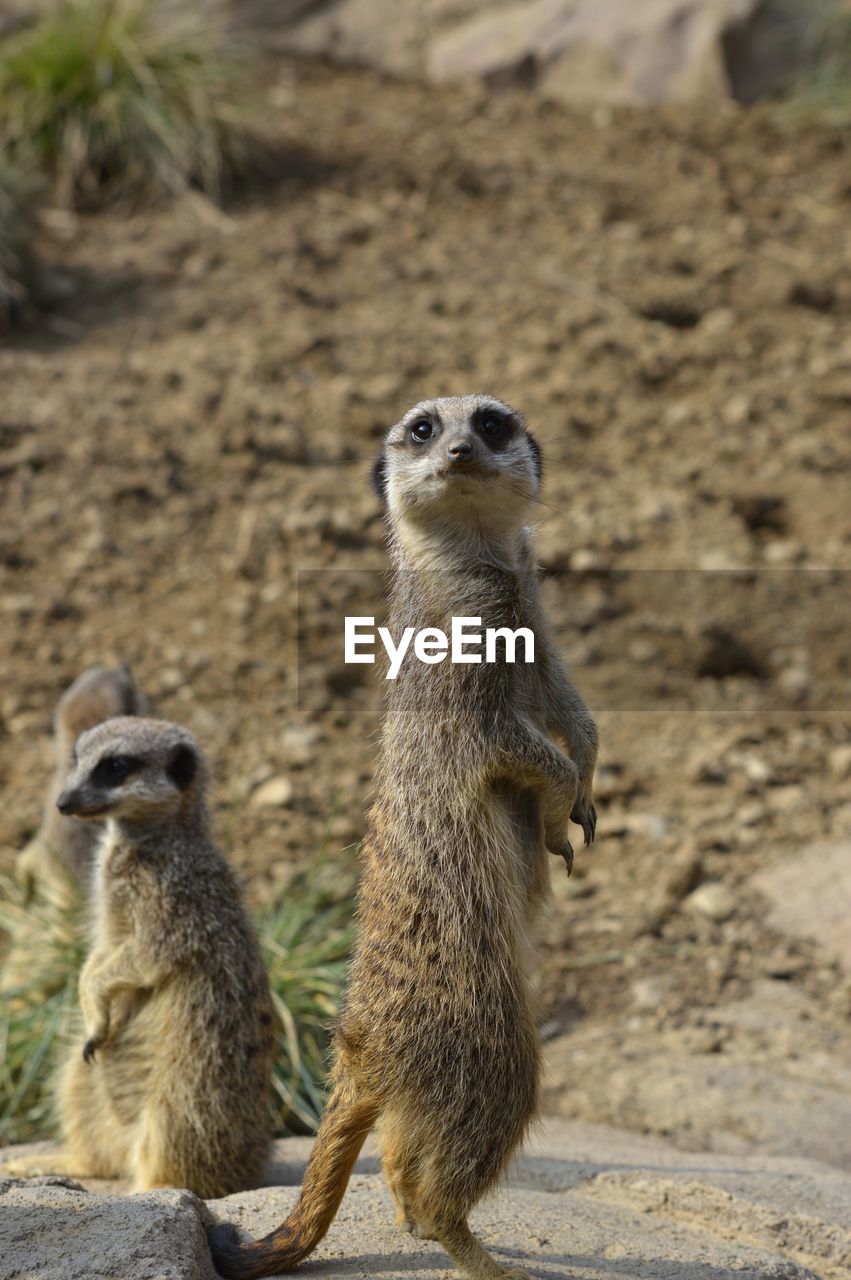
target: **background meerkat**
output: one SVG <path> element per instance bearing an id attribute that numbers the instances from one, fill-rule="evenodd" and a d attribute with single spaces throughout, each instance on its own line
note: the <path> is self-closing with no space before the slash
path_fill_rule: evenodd
<path id="1" fill-rule="evenodd" d="M 63 693 L 54 712 L 54 774 L 47 794 L 42 820 L 37 833 L 17 857 L 16 876 L 29 892 L 36 889 L 52 901 L 64 903 L 87 884 L 96 845 L 102 829 L 99 824 L 60 814 L 55 804 L 64 783 L 73 746 L 80 734 L 102 721 L 119 716 L 144 715 L 147 711 L 147 702 L 135 683 L 128 667 L 122 664 L 115 668 L 93 667 L 83 672 Z"/>
<path id="2" fill-rule="evenodd" d="M 61 1158 L 32 1157 L 6 1166 L 11 1173 L 59 1172 L 78 1177 L 131 1177 L 134 1191 L 161 1186 L 187 1187 L 203 1197 L 219 1197 L 249 1185 L 260 1171 L 270 1139 L 270 1083 L 274 1036 L 272 1003 L 258 943 L 241 901 L 234 874 L 212 840 L 205 794 L 206 769 L 197 743 L 189 732 L 165 721 L 121 717 L 88 730 L 76 743 L 69 775 L 57 802 L 60 812 L 87 821 L 107 818 L 107 827 L 97 853 L 93 890 L 94 915 L 91 948 L 79 980 L 85 1039 L 74 1046 L 59 1078 L 59 1110 L 67 1151 Z"/>
<path id="3" fill-rule="evenodd" d="M 395 636 L 405 627 L 450 629 L 452 616 L 480 617 L 484 627 L 529 627 L 536 636 L 535 664 L 403 664 L 396 681 L 389 682 L 375 805 L 371 811 L 360 896 L 360 926 L 345 1009 L 337 1033 L 333 1088 L 294 1212 L 277 1231 L 257 1242 L 239 1245 L 227 1225 L 211 1232 L 212 1257 L 223 1275 L 242 1279 L 288 1271 L 315 1247 L 333 1219 L 366 1133 L 377 1123 L 383 1143 L 383 1166 L 396 1201 L 401 1228 L 441 1242 L 459 1266 L 475 1280 L 526 1273 L 497 1264 L 467 1227 L 471 1207 L 498 1179 L 537 1109 L 540 1052 L 528 985 L 528 931 L 548 891 L 547 849 L 572 861 L 566 830 L 572 816 L 593 840 L 596 818 L 591 794 L 598 739 L 593 719 L 561 668 L 540 609 L 527 520 L 539 490 L 541 453 L 517 411 L 487 396 L 421 402 L 389 431 L 373 477 L 387 507 L 394 574 L 388 627 Z M 564 755 L 552 739 L 562 738 L 571 755 Z"/>

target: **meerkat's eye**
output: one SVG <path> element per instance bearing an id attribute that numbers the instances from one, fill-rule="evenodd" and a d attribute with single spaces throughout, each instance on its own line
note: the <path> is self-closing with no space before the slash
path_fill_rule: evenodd
<path id="1" fill-rule="evenodd" d="M 139 769 L 143 763 L 139 758 L 127 755 L 115 755 L 102 758 L 92 772 L 91 781 L 99 786 L 113 787 L 119 785 L 127 779 L 131 774 Z"/>
<path id="2" fill-rule="evenodd" d="M 424 442 L 431 438 L 434 432 L 434 426 L 428 419 L 421 419 L 414 423 L 410 428 L 410 432 L 412 440 L 418 443 Z"/>
<path id="3" fill-rule="evenodd" d="M 490 442 L 498 443 L 504 441 L 508 436 L 510 429 L 508 421 L 503 418 L 492 416 L 488 416 L 483 418 L 480 424 L 480 433 Z"/>

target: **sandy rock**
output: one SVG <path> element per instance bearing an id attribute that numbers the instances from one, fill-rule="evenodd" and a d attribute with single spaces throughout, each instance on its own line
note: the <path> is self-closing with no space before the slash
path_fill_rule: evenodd
<path id="1" fill-rule="evenodd" d="M 845 841 L 832 844 L 815 844 L 793 858 L 766 868 L 753 877 L 750 884 L 766 897 L 771 907 L 766 921 L 770 927 L 793 937 L 815 940 L 851 972 L 851 843 Z"/>
<path id="2" fill-rule="evenodd" d="M 720 882 L 712 882 L 700 886 L 685 898 L 685 907 L 713 921 L 720 923 L 727 920 L 734 914 L 737 905 L 735 895 L 726 885 Z"/>
<path id="3" fill-rule="evenodd" d="M 334 0 L 321 4 L 295 0 L 272 7 L 267 0 L 248 0 L 240 6 L 241 21 L 266 28 L 275 47 L 368 66 L 398 75 L 424 76 L 437 82 L 477 79 L 492 89 L 513 85 L 535 88 L 550 97 L 577 102 L 639 103 L 728 98 L 751 101 L 773 88 L 808 56 L 806 23 L 791 24 L 786 14 L 779 31 L 776 7 L 753 0 L 594 0 L 424 0 L 416 4 L 398 4 L 396 0 Z"/>
<path id="4" fill-rule="evenodd" d="M 700 1015 L 694 1024 L 672 1028 L 583 1025 L 546 1045 L 545 1107 L 571 1119 L 603 1118 L 610 1124 L 675 1135 L 677 1146 L 693 1151 L 811 1158 L 851 1171 L 851 1037 L 826 1016 L 820 1016 L 807 996 L 783 981 L 758 981 L 751 996 Z M 695 1031 L 715 1033 L 701 1051 L 695 1041 Z"/>
<path id="5" fill-rule="evenodd" d="M 199 1212 L 201 1204 L 188 1191 L 166 1190 L 129 1197 L 93 1195 L 72 1181 L 59 1178 L 42 1178 L 26 1181 L 0 1179 L 0 1280 L 145 1280 L 213 1280 L 214 1273 L 206 1246 Z"/>
<path id="6" fill-rule="evenodd" d="M 299 6 L 294 14 L 284 13 L 280 21 L 269 24 L 278 27 L 275 42 L 279 48 L 304 54 L 326 56 L 341 62 L 372 66 L 399 74 L 408 74 L 418 68 L 422 43 L 433 26 L 427 6 L 400 5 L 394 0 L 331 0 L 330 4 Z"/>
<path id="7" fill-rule="evenodd" d="M 433 42 L 427 64 L 428 74 L 438 81 L 475 75 L 491 85 L 509 82 L 537 83 L 547 95 L 574 101 L 646 102 L 727 96 L 729 88 L 724 68 L 722 38 L 733 26 L 751 17 L 758 6 L 751 0 L 657 0 L 637 5 L 628 0 L 540 0 L 491 13 L 487 11 Z"/>
<path id="8" fill-rule="evenodd" d="M 824 1202 L 824 1214 L 813 1229 L 814 1247 L 839 1255 L 847 1247 L 846 1210 L 842 1203 L 851 1179 L 815 1165 L 786 1166 L 779 1162 L 762 1177 L 758 1162 L 739 1172 L 739 1223 L 724 1240 L 710 1232 L 711 1212 L 684 1225 L 659 1205 L 619 1206 L 607 1188 L 594 1187 L 599 1177 L 624 1165 L 677 1184 L 680 1178 L 704 1187 L 703 1177 L 723 1179 L 725 1161 L 682 1156 L 666 1146 L 599 1127 L 546 1123 L 509 1175 L 509 1188 L 478 1207 L 472 1215 L 472 1225 L 502 1264 L 530 1268 L 538 1278 L 581 1274 L 585 1280 L 611 1280 L 613 1258 L 621 1280 L 645 1280 L 649 1274 L 676 1274 L 679 1280 L 697 1280 L 711 1271 L 715 1280 L 805 1280 L 815 1273 L 794 1261 L 772 1240 L 769 1248 L 752 1248 L 744 1239 L 746 1198 L 774 1206 L 776 1218 L 793 1205 L 794 1188 L 799 1185 L 801 1204 Z M 394 1230 L 392 1199 L 374 1161 L 372 1173 L 355 1173 L 332 1228 L 314 1256 L 314 1273 L 352 1280 L 375 1275 L 400 1280 L 414 1272 L 425 1280 L 454 1276 L 444 1253 L 433 1242 L 418 1242 Z M 254 1237 L 277 1225 L 295 1201 L 296 1189 L 267 1189 L 231 1197 L 208 1206 L 215 1218 L 234 1222 Z M 708 1205 L 718 1214 L 710 1181 L 704 1188 Z"/>
<path id="9" fill-rule="evenodd" d="M 507 1188 L 475 1209 L 472 1224 L 501 1263 L 530 1267 L 536 1276 L 559 1278 L 580 1272 L 585 1280 L 611 1280 L 613 1260 L 621 1280 L 647 1280 L 648 1275 L 673 1275 L 685 1280 L 797 1280 L 838 1276 L 851 1254 L 851 1176 L 814 1162 L 742 1155 L 736 1159 L 679 1152 L 666 1142 L 601 1126 L 548 1120 L 538 1128 L 510 1170 Z M 212 1220 L 232 1222 L 252 1237 L 278 1226 L 295 1201 L 311 1146 L 310 1138 L 278 1141 L 266 1173 L 271 1185 L 204 1205 L 185 1191 L 164 1191 L 129 1197 L 93 1193 L 57 1178 L 30 1182 L 0 1181 L 0 1280 L 107 1280 L 214 1280 L 202 1228 Z M 309 1264 L 312 1274 L 351 1280 L 373 1275 L 403 1280 L 414 1270 L 426 1280 L 453 1276 L 446 1254 L 433 1242 L 418 1242 L 394 1229 L 392 1199 L 382 1176 L 376 1143 L 368 1140 L 337 1217 Z"/>

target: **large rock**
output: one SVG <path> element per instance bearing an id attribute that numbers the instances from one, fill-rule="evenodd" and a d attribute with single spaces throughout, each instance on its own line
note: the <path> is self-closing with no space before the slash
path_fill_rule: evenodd
<path id="1" fill-rule="evenodd" d="M 493 88 L 513 83 L 532 86 L 547 96 L 573 102 L 644 103 L 732 98 L 748 101 L 772 89 L 810 56 L 815 22 L 778 0 L 587 0 L 420 0 L 401 4 L 396 0 L 296 0 L 273 4 L 269 0 L 241 0 L 238 23 L 268 29 L 264 40 L 275 47 L 368 66 L 397 75 L 425 76 L 436 81 L 481 82 Z"/>
<path id="2" fill-rule="evenodd" d="M 475 1210 L 472 1223 L 500 1262 L 528 1267 L 537 1278 L 579 1276 L 587 1280 L 640 1280 L 674 1276 L 681 1280 L 836 1280 L 851 1263 L 851 1176 L 814 1162 L 752 1157 L 730 1158 L 679 1152 L 665 1142 L 597 1126 L 546 1121 L 509 1174 L 508 1187 Z M 28 1183 L 0 1181 L 0 1280 L 107 1280 L 213 1280 L 202 1225 L 212 1220 L 228 1220 L 254 1237 L 276 1227 L 294 1203 L 310 1147 L 308 1139 L 279 1141 L 269 1172 L 285 1182 L 203 1205 L 187 1192 L 165 1191 L 130 1197 L 93 1193 L 57 1178 Z M 367 1145 L 332 1228 L 306 1268 L 312 1276 L 352 1280 L 381 1275 L 382 1280 L 407 1280 L 413 1271 L 424 1280 L 457 1277 L 437 1244 L 416 1241 L 394 1229 L 392 1199 L 381 1175 L 375 1145 Z"/>
<path id="3" fill-rule="evenodd" d="M 502 83 L 514 76 L 534 81 L 547 95 L 573 101 L 633 103 L 729 97 L 730 87 L 725 70 L 723 40 L 730 31 L 753 16 L 759 0 L 645 0 L 640 5 L 631 0 L 535 0 L 492 15 L 487 11 L 433 43 L 428 60 L 429 75 L 438 80 L 477 76 L 490 83 Z"/>
<path id="4" fill-rule="evenodd" d="M 199 1203 L 188 1191 L 168 1190 L 127 1197 L 93 1195 L 74 1182 L 59 1178 L 40 1178 L 28 1182 L 0 1179 L 0 1280 L 162 1280 L 212 1280 L 214 1273 L 205 1242 Z"/>
<path id="5" fill-rule="evenodd" d="M 809 997 L 783 981 L 759 981 L 748 997 L 701 1013 L 696 1021 L 682 1026 L 660 1027 L 642 1018 L 601 1027 L 590 1022 L 546 1045 L 546 1109 L 577 1119 L 602 1120 L 615 1126 L 674 1136 L 677 1145 L 687 1150 L 813 1158 L 851 1171 L 851 1032 L 840 1018 L 822 1016 Z"/>
<path id="6" fill-rule="evenodd" d="M 767 900 L 770 907 L 765 921 L 770 927 L 793 937 L 815 941 L 828 953 L 837 959 L 851 973 L 851 842 L 816 844 L 799 852 L 795 856 L 761 870 L 750 882 Z"/>

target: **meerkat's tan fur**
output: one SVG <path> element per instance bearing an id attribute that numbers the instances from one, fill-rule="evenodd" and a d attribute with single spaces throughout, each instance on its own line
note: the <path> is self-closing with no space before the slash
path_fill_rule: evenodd
<path id="1" fill-rule="evenodd" d="M 267 978 L 255 935 L 243 906 L 233 872 L 211 838 L 205 791 L 206 772 L 198 744 L 187 731 L 165 721 L 118 717 L 87 731 L 76 744 L 70 772 L 58 801 L 60 812 L 86 820 L 108 819 L 96 860 L 91 948 L 79 979 L 84 1037 L 73 1046 L 58 1082 L 59 1112 L 67 1150 L 60 1158 L 37 1157 L 6 1166 L 11 1173 L 60 1172 L 73 1176 L 129 1178 L 135 1191 L 162 1186 L 187 1187 L 203 1197 L 219 1197 L 249 1185 L 260 1172 L 270 1137 L 270 1081 L 274 1040 L 273 1013 Z"/>
<path id="2" fill-rule="evenodd" d="M 65 906 L 81 889 L 86 889 L 97 843 L 103 829 L 99 824 L 60 814 L 55 805 L 64 784 L 73 745 L 84 731 L 110 718 L 146 714 L 146 700 L 136 685 L 128 667 L 123 664 L 114 669 L 99 667 L 88 668 L 65 690 L 54 712 L 54 773 L 46 798 L 42 820 L 37 833 L 17 857 L 16 877 L 30 892 L 35 890 L 52 902 Z"/>
<path id="3" fill-rule="evenodd" d="M 481 618 L 483 627 L 529 627 L 537 641 L 534 664 L 422 664 L 410 656 L 388 688 L 383 740 L 360 892 L 360 925 L 345 1008 L 337 1033 L 333 1088 L 294 1212 L 278 1231 L 255 1243 L 239 1245 L 227 1226 L 211 1232 L 213 1259 L 223 1275 L 243 1280 L 290 1270 L 317 1245 L 334 1216 L 365 1134 L 376 1125 L 382 1138 L 384 1169 L 396 1200 L 399 1225 L 422 1238 L 437 1239 L 473 1280 L 526 1274 L 495 1262 L 467 1227 L 472 1205 L 500 1178 L 536 1111 L 539 1075 L 538 1039 L 529 991 L 530 929 L 548 892 L 547 850 L 573 860 L 566 829 L 571 815 L 592 840 L 596 819 L 591 794 L 598 739 L 593 719 L 562 669 L 540 607 L 527 520 L 538 493 L 541 454 L 518 413 L 490 397 L 473 396 L 419 403 L 388 433 L 375 475 L 387 506 L 394 576 L 388 629 L 397 639 L 405 627 L 451 629 L 451 617 Z"/>

